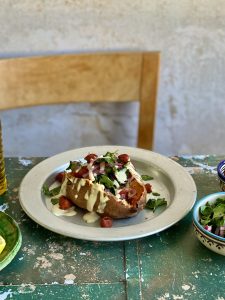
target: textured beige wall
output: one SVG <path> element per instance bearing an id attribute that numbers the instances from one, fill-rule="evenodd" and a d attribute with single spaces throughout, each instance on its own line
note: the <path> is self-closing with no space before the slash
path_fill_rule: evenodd
<path id="1" fill-rule="evenodd" d="M 225 116 L 225 0 L 197 0 L 113 0 L 109 1 L 101 0 L 73 0 L 25 0 L 21 1 L 1 0 L 0 21 L 0 57 L 7 57 L 53 53 L 76 52 L 102 50 L 161 50 L 162 56 L 155 142 L 155 151 L 165 154 L 225 153 L 223 137 L 223 123 Z M 0 113 L 4 128 L 5 149 L 6 155 L 49 155 L 75 147 L 97 144 L 118 144 L 135 145 L 137 122 L 137 106 L 124 104 L 118 108 L 113 105 L 86 105 L 55 107 L 51 109 L 42 107 L 35 110 L 28 109 Z M 62 112 L 66 120 L 62 122 Z M 29 128 L 34 125 L 34 132 Z"/>

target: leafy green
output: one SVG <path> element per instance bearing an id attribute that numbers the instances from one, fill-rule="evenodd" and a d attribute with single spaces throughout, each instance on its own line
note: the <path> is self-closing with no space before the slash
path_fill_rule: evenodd
<path id="1" fill-rule="evenodd" d="M 104 157 L 100 157 L 95 161 L 98 163 L 104 162 L 108 163 L 111 167 L 114 167 L 114 165 L 117 160 L 117 154 L 116 156 L 117 151 L 115 152 L 108 152 L 104 155 L 102 156 Z"/>
<path id="2" fill-rule="evenodd" d="M 117 170 L 115 166 L 115 164 L 108 164 L 110 165 L 106 166 L 104 172 L 105 170 L 105 173 L 108 177 L 113 176 L 114 176 L 114 175 Z"/>
<path id="3" fill-rule="evenodd" d="M 61 187 L 62 186 L 59 186 L 50 190 L 48 186 L 44 185 L 42 189 L 42 190 L 44 194 L 45 195 L 49 197 L 52 197 L 58 195 L 60 191 Z"/>
<path id="4" fill-rule="evenodd" d="M 150 198 L 146 204 L 145 208 L 152 210 L 153 210 L 154 213 L 156 209 L 161 206 L 167 205 L 167 200 L 166 202 L 165 198 L 161 198 L 153 199 Z"/>
<path id="5" fill-rule="evenodd" d="M 108 190 L 114 195 L 116 195 L 116 191 L 114 187 L 113 187 Z"/>
<path id="6" fill-rule="evenodd" d="M 205 205 L 201 206 L 199 210 L 200 222 L 203 226 L 208 225 L 214 226 L 217 227 L 224 226 L 225 224 L 225 198 L 217 198 L 214 203 L 209 203 L 208 201 Z"/>
<path id="7" fill-rule="evenodd" d="M 97 175 L 96 179 L 95 177 L 95 182 L 97 182 L 104 185 L 111 193 L 115 195 L 116 194 L 115 189 L 115 185 L 114 183 L 107 175 L 103 174 L 101 175 Z"/>
<path id="8" fill-rule="evenodd" d="M 105 187 L 109 189 L 114 187 L 114 183 L 110 178 L 103 174 L 104 175 L 100 175 L 99 182 L 99 183 L 104 185 Z"/>
<path id="9" fill-rule="evenodd" d="M 204 226 L 209 224 L 211 220 L 209 217 L 201 220 L 201 224 Z"/>
<path id="10" fill-rule="evenodd" d="M 82 162 L 76 161 L 70 161 L 70 163 L 68 167 L 67 166 L 66 170 L 70 170 L 74 171 L 83 164 L 80 163 Z"/>
<path id="11" fill-rule="evenodd" d="M 59 203 L 59 198 L 52 198 L 51 201 L 52 204 L 54 205 Z"/>
<path id="12" fill-rule="evenodd" d="M 152 195 L 155 196 L 160 196 L 160 194 L 156 192 L 152 192 Z"/>
<path id="13" fill-rule="evenodd" d="M 200 209 L 202 215 L 206 217 L 210 216 L 213 211 L 212 207 L 204 205 L 204 207 L 203 205 Z"/>
<path id="14" fill-rule="evenodd" d="M 115 161 L 116 159 L 117 161 L 117 155 L 118 151 L 117 150 L 114 152 L 108 152 L 110 151 L 106 152 L 106 154 L 102 156 L 104 157 L 109 157 Z"/>
<path id="15" fill-rule="evenodd" d="M 151 180 L 155 179 L 151 176 L 147 175 L 141 175 L 142 180 L 146 181 Z"/>
<path id="16" fill-rule="evenodd" d="M 216 203 L 219 204 L 225 204 L 225 198 L 217 198 Z"/>

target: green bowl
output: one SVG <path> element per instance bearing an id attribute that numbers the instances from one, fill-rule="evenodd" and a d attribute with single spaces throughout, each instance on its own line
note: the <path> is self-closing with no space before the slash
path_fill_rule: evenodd
<path id="1" fill-rule="evenodd" d="M 19 250 L 21 246 L 22 240 L 22 236 L 19 228 L 17 224 L 12 217 L 11 217 L 5 213 L 0 211 L 0 234 L 5 240 L 6 241 L 6 245 L 3 251 L 0 255 L 0 271 L 10 263 L 13 259 Z"/>

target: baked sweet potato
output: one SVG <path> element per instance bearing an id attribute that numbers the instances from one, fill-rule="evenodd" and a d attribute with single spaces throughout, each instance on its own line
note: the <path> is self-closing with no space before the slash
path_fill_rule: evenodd
<path id="1" fill-rule="evenodd" d="M 95 212 L 102 216 L 107 216 L 116 219 L 132 217 L 145 207 L 147 195 L 145 185 L 142 181 L 140 176 L 136 171 L 127 154 L 123 154 L 118 156 L 114 153 L 107 153 L 103 156 L 97 158 L 97 155 L 89 154 L 86 158 L 86 163 L 71 162 L 70 166 L 71 172 L 65 174 L 66 186 L 66 197 L 70 200 L 77 206 L 90 212 L 94 211 Z"/>

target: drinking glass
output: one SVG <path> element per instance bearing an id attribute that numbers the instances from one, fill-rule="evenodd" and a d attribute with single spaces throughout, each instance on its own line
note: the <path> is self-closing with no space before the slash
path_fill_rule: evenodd
<path id="1" fill-rule="evenodd" d="M 2 132 L 1 119 L 0 122 L 0 195 L 2 195 L 7 189 L 7 182 L 5 172 L 5 164 L 3 151 L 2 136 Z"/>

